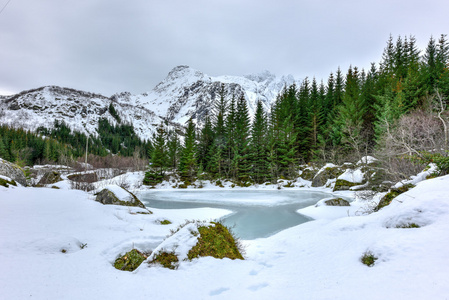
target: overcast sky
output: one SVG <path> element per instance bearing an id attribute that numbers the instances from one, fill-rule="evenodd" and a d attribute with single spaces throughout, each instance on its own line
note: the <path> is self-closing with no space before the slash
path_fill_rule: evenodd
<path id="1" fill-rule="evenodd" d="M 109 96 L 117 92 L 128 91 L 135 94 L 151 90 L 176 65 L 188 65 L 209 75 L 243 75 L 268 70 L 278 76 L 293 74 L 298 80 L 308 76 L 326 79 L 339 65 L 345 73 L 350 64 L 367 69 L 371 62 L 378 62 L 391 32 L 393 37 L 414 35 L 421 49 L 425 48 L 431 35 L 437 38 L 442 34 L 449 32 L 449 0 L 371 0 L 317 0 L 311 1 L 255 0 L 78 0 L 4 0 L 0 1 L 0 43 L 0 94 L 9 94 L 46 85 L 59 85 L 103 94 Z"/>

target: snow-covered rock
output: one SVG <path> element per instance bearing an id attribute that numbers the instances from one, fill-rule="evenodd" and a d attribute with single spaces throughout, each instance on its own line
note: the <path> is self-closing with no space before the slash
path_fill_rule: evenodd
<path id="1" fill-rule="evenodd" d="M 9 162 L 1 158 L 0 159 L 0 175 L 10 178 L 24 186 L 27 186 L 27 183 L 25 175 L 23 170 L 17 165 Z"/>
<path id="2" fill-rule="evenodd" d="M 137 206 L 142 208 L 146 208 L 143 204 L 136 196 L 125 189 L 119 186 L 115 185 L 108 185 L 98 193 L 97 192 L 95 201 L 99 202 L 103 204 L 121 205 L 128 206 Z"/>

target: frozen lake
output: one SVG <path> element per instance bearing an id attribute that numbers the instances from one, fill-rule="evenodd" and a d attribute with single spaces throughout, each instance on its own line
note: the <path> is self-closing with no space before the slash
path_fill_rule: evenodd
<path id="1" fill-rule="evenodd" d="M 196 190 L 176 191 L 149 191 L 140 194 L 140 198 L 145 205 L 150 208 L 167 209 L 186 209 L 206 207 L 227 209 L 233 212 L 223 218 L 224 224 L 231 227 L 238 237 L 245 240 L 267 237 L 285 229 L 311 220 L 311 218 L 302 215 L 296 212 L 298 209 L 313 205 L 318 201 L 322 199 L 330 196 L 330 194 L 322 192 L 301 191 L 295 190 L 290 191 L 282 190 L 252 190 L 200 191 Z"/>

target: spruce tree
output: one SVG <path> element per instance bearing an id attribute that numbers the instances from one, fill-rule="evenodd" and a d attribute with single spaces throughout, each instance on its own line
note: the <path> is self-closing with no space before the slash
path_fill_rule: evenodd
<path id="1" fill-rule="evenodd" d="M 167 150 L 166 137 L 167 133 L 162 123 L 157 127 L 155 134 L 154 132 L 152 142 L 153 147 L 153 151 L 151 153 L 150 162 L 150 166 L 149 171 L 146 172 L 144 180 L 144 184 L 153 186 L 163 181 L 163 180 L 167 166 Z"/>
<path id="2" fill-rule="evenodd" d="M 197 152 L 196 136 L 195 125 L 191 119 L 189 119 L 184 139 L 184 144 L 181 153 L 179 168 L 180 174 L 183 180 L 192 182 L 195 178 L 197 173 L 197 167 L 198 169 L 196 150 Z"/>
<path id="3" fill-rule="evenodd" d="M 256 183 L 261 183 L 267 180 L 268 176 L 267 143 L 267 120 L 262 104 L 260 100 L 257 101 L 256 111 L 253 122 L 251 130 L 251 141 L 250 145 L 252 168 L 252 175 Z"/>
<path id="4" fill-rule="evenodd" d="M 237 105 L 236 115 L 235 122 L 235 155 L 237 155 L 236 164 L 237 168 L 236 173 L 238 180 L 245 182 L 249 180 L 250 171 L 251 167 L 249 150 L 250 120 L 246 99 L 243 93 L 238 100 Z"/>

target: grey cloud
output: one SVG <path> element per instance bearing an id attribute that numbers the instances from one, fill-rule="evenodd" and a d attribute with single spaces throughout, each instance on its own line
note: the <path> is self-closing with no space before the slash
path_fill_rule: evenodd
<path id="1" fill-rule="evenodd" d="M 424 4 L 417 0 L 378 1 L 332 0 L 310 1 L 249 1 L 223 0 L 211 1 L 199 0 L 185 1 L 177 0 L 155 1 L 81 0 L 76 1 L 36 0 L 13 0 L 0 16 L 0 93 L 7 91 L 15 92 L 40 86 L 54 84 L 110 95 L 120 91 L 139 93 L 150 90 L 176 65 L 185 64 L 211 75 L 242 75 L 267 69 L 279 76 L 291 73 L 298 78 L 317 76 L 324 79 L 340 65 L 344 72 L 350 64 L 368 68 L 371 62 L 378 62 L 389 35 L 415 35 L 423 50 L 431 34 L 437 36 L 449 27 L 445 12 L 449 6 L 445 1 L 430 0 Z"/>

